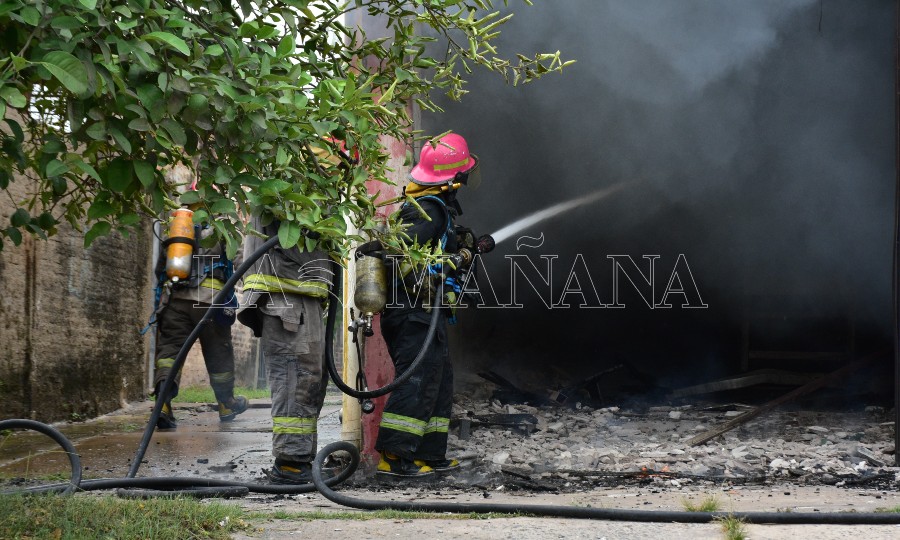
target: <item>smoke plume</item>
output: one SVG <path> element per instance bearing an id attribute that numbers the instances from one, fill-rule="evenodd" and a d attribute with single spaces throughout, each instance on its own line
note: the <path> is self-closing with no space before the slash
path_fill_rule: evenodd
<path id="1" fill-rule="evenodd" d="M 465 136 L 480 159 L 484 181 L 479 189 L 459 194 L 465 214 L 458 220 L 480 234 L 494 231 L 534 212 L 623 182 L 628 187 L 597 203 L 576 207 L 520 233 L 547 239 L 541 248 L 516 252 L 516 242 L 506 242 L 485 257 L 484 272 L 502 302 L 511 295 L 510 255 L 526 253 L 543 269 L 541 255 L 554 254 L 554 290 L 562 292 L 574 260 L 581 255 L 603 303 L 611 302 L 614 263 L 609 255 L 630 255 L 644 273 L 650 270 L 647 255 L 655 255 L 657 293 L 664 291 L 679 254 L 684 256 L 706 309 L 680 308 L 684 296 L 672 295 L 672 309 L 650 309 L 620 272 L 622 309 L 547 309 L 519 276 L 521 308 L 462 310 L 453 356 L 474 371 L 493 369 L 525 384 L 524 373 L 542 381 L 577 379 L 621 362 L 681 385 L 736 371 L 743 353 L 742 333 L 751 322 L 751 348 L 843 351 L 853 328 L 858 349 L 887 338 L 891 331 L 891 274 L 895 177 L 894 100 L 896 2 L 884 0 L 759 0 L 740 2 L 697 0 L 545 0 L 530 8 L 511 3 L 516 15 L 503 31 L 499 46 L 507 54 L 558 51 L 578 62 L 564 72 L 521 87 L 508 87 L 494 75 L 475 72 L 462 103 L 442 101 L 446 114 L 424 116 L 423 126 L 429 134 L 451 129 Z"/>

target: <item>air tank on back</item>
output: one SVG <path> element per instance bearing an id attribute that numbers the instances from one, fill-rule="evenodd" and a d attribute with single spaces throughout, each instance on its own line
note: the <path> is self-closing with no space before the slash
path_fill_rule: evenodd
<path id="1" fill-rule="evenodd" d="M 167 248 L 166 269 L 167 276 L 174 282 L 188 278 L 190 274 L 193 250 L 194 235 L 194 225 L 192 220 L 193 212 L 185 207 L 173 212 L 168 231 L 169 243 Z"/>

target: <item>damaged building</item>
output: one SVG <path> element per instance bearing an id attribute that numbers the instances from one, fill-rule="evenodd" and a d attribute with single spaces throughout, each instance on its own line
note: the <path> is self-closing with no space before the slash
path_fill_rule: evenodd
<path id="1" fill-rule="evenodd" d="M 480 287 L 492 295 L 479 309 L 465 309 L 454 335 L 456 358 L 473 374 L 488 372 L 527 392 L 607 406 L 638 395 L 655 398 L 700 396 L 719 391 L 738 391 L 743 399 L 769 395 L 772 386 L 792 388 L 872 354 L 879 356 L 828 394 L 849 406 L 868 401 L 891 404 L 893 385 L 892 268 L 896 179 L 895 63 L 896 3 L 798 1 L 769 3 L 570 2 L 517 11 L 499 44 L 509 50 L 563 50 L 578 61 L 561 76 L 516 88 L 476 72 L 468 88 L 476 98 L 442 102 L 446 114 L 422 116 L 425 132 L 460 131 L 481 159 L 482 186 L 460 196 L 465 214 L 459 221 L 490 234 L 527 215 L 613 187 L 615 192 L 518 229 L 483 258 Z"/>

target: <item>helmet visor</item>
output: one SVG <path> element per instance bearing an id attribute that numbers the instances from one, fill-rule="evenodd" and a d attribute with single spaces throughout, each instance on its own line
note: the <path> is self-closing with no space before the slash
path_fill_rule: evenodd
<path id="1" fill-rule="evenodd" d="M 475 160 L 475 164 L 467 173 L 467 179 L 465 183 L 466 186 L 472 189 L 476 189 L 480 186 L 482 178 L 479 165 L 480 161 L 476 155 L 472 154 L 471 157 Z"/>

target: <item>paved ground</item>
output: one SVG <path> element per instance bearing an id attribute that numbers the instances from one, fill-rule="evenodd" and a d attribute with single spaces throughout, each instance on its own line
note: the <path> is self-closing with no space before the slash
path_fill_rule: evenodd
<path id="1" fill-rule="evenodd" d="M 714 496 L 723 511 L 804 512 L 867 512 L 900 506 L 900 492 L 820 486 L 771 485 L 755 486 L 691 485 L 675 488 L 661 488 L 653 484 L 622 486 L 567 493 L 538 493 L 516 490 L 497 482 L 484 483 L 474 474 L 422 486 L 381 484 L 359 473 L 341 492 L 355 497 L 382 500 L 558 505 L 584 507 L 683 511 L 685 501 L 697 502 Z M 256 523 L 258 529 L 235 536 L 240 539 L 333 538 L 409 538 L 536 539 L 555 538 L 632 539 L 696 539 L 724 537 L 717 524 L 636 523 L 551 518 L 431 519 L 348 519 L 342 514 L 340 519 L 295 520 L 273 519 Z M 262 469 L 270 466 L 270 409 L 263 399 L 230 424 L 220 424 L 215 412 L 206 406 L 178 407 L 179 430 L 155 433 L 138 476 L 199 476 L 250 481 L 263 480 Z M 86 478 L 117 478 L 125 476 L 152 406 L 147 401 L 90 422 L 57 426 L 74 442 L 82 458 Z M 0 473 L 4 476 L 36 476 L 49 472 L 66 473 L 64 460 L 42 436 L 24 432 L 13 435 L 0 448 Z M 795 526 L 746 525 L 750 539 L 777 539 L 900 538 L 900 526 Z M 316 494 L 283 497 L 257 494 L 231 501 L 253 512 L 364 512 L 341 507 Z M 322 446 L 339 438 L 338 401 L 330 397 L 319 426 Z M 481 464 L 473 463 L 468 470 L 478 469 Z"/>
<path id="2" fill-rule="evenodd" d="M 172 431 L 155 431 L 137 476 L 199 476 L 251 482 L 264 478 L 261 470 L 272 466 L 270 402 L 266 400 L 251 400 L 250 409 L 229 423 L 221 423 L 212 405 L 194 405 L 174 404 L 178 428 Z M 63 424 L 55 426 L 75 443 L 81 457 L 85 478 L 117 478 L 125 476 L 143 435 L 144 428 L 152 410 L 153 402 L 133 403 L 127 408 L 85 423 Z M 0 470 L 4 475 L 52 473 L 62 470 L 58 459 L 45 459 L 35 456 L 41 446 L 51 448 L 53 443 L 42 436 L 28 432 L 4 445 L 0 457 Z M 340 439 L 339 397 L 327 399 L 318 427 L 323 445 Z"/>

